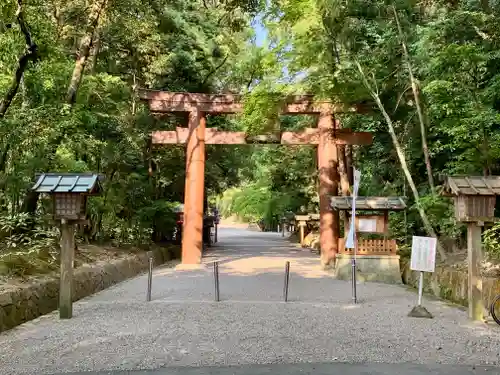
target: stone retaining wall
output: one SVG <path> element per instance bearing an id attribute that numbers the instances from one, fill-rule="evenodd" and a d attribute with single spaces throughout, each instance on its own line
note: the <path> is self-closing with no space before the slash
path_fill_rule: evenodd
<path id="1" fill-rule="evenodd" d="M 0 332 L 11 328 L 57 309 L 58 305 L 59 277 L 55 277 L 36 284 L 30 284 L 0 293 Z M 75 301 L 100 291 L 126 279 L 140 274 L 148 269 L 148 257 L 146 253 L 141 253 L 107 262 L 99 262 L 95 264 L 79 267 L 74 270 L 74 285 L 73 300 Z M 153 250 L 156 266 L 173 258 L 177 254 L 172 254 L 172 250 L 160 248 Z"/>
<path id="2" fill-rule="evenodd" d="M 399 255 L 362 255 L 356 257 L 356 277 L 358 282 L 377 282 L 393 284 L 401 284 L 400 259 Z M 338 254 L 337 256 L 334 274 L 337 279 L 344 280 L 352 280 L 352 263 L 353 255 L 347 254 Z"/>
<path id="3" fill-rule="evenodd" d="M 467 272 L 438 266 L 434 273 L 424 273 L 424 292 L 428 293 L 435 296 L 464 306 L 468 306 L 468 276 Z M 483 300 L 486 308 L 488 308 L 494 297 L 500 293 L 500 279 L 496 278 L 485 278 L 483 280 Z M 413 287 L 418 288 L 419 273 L 415 271 L 411 271 L 409 267 L 409 263 L 405 262 L 401 267 L 403 280 L 404 283 Z"/>

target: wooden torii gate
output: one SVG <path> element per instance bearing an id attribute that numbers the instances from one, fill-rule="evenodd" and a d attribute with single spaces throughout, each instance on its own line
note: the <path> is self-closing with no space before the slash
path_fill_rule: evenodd
<path id="1" fill-rule="evenodd" d="M 338 251 L 340 230 L 338 212 L 334 212 L 330 206 L 330 196 L 338 195 L 339 175 L 337 170 L 338 162 L 337 145 L 353 144 L 364 145 L 372 143 L 372 133 L 362 132 L 355 133 L 347 129 L 339 129 L 338 122 L 334 118 L 334 114 L 354 110 L 326 101 L 315 101 L 312 95 L 295 96 L 287 98 L 280 113 L 290 115 L 306 114 L 318 116 L 318 128 L 310 128 L 297 132 L 282 132 L 279 140 L 265 135 L 250 138 L 243 132 L 220 131 L 214 128 L 206 128 L 206 114 L 229 114 L 241 112 L 244 108 L 238 95 L 219 94 L 182 93 L 146 90 L 140 90 L 138 95 L 141 99 L 149 102 L 150 111 L 160 113 L 188 112 L 189 116 L 188 128 L 177 127 L 175 131 L 155 131 L 152 135 L 152 145 L 187 144 L 186 155 L 186 172 L 184 206 L 184 222 L 182 248 L 182 264 L 200 264 L 202 256 L 202 240 L 205 162 L 205 144 L 281 143 L 287 145 L 318 145 L 320 226 L 321 265 L 326 266 L 330 265 Z"/>

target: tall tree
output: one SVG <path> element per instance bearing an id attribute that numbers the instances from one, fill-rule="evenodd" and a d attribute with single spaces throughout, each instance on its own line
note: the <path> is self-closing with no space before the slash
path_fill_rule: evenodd
<path id="1" fill-rule="evenodd" d="M 66 102 L 69 104 L 74 104 L 76 97 L 82 78 L 86 64 L 91 52 L 93 40 L 94 40 L 101 16 L 104 13 L 108 0 L 95 0 L 91 8 L 86 29 L 81 39 L 73 72 L 66 96 Z"/>
<path id="2" fill-rule="evenodd" d="M 7 90 L 0 102 L 0 119 L 4 117 L 14 98 L 17 93 L 23 77 L 24 73 L 27 68 L 30 61 L 34 62 L 37 58 L 38 52 L 38 47 L 34 42 L 31 35 L 30 29 L 25 19 L 23 0 L 17 0 L 17 7 L 16 16 L 17 22 L 25 40 L 25 50 L 19 59 L 10 87 Z M 0 161 L 0 170 L 3 169 L 4 157 Z"/>
<path id="3" fill-rule="evenodd" d="M 427 140 L 426 127 L 420 96 L 420 89 L 413 73 L 413 69 L 404 34 L 401 26 L 396 8 L 393 5 L 393 10 L 403 51 L 404 58 L 408 72 L 411 86 L 418 116 L 420 127 L 421 140 L 422 144 L 422 149 L 424 157 L 427 173 L 430 188 L 433 192 L 435 187 L 429 151 Z"/>

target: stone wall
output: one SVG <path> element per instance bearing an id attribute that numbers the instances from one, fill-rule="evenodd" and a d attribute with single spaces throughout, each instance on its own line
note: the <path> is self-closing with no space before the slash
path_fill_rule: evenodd
<path id="1" fill-rule="evenodd" d="M 5 291 L 0 293 L 0 332 L 11 328 L 57 309 L 58 305 L 59 277 L 54 277 L 36 284 L 29 284 Z M 100 291 L 126 279 L 140 274 L 148 269 L 148 257 L 146 253 L 141 253 L 107 262 L 99 262 L 95 264 L 79 267 L 74 270 L 74 283 L 73 300 L 75 301 Z M 179 254 L 172 254 L 172 249 L 153 249 L 155 266 L 164 263 Z"/>
<path id="2" fill-rule="evenodd" d="M 356 257 L 356 277 L 359 282 L 377 282 L 395 284 L 401 284 L 400 259 L 399 255 L 362 255 Z M 345 254 L 338 254 L 335 267 L 334 274 L 337 279 L 346 280 L 352 280 L 352 263 L 353 255 Z"/>
<path id="3" fill-rule="evenodd" d="M 467 272 L 447 267 L 438 266 L 434 273 L 424 273 L 424 292 L 435 296 L 464 306 L 468 306 L 468 276 Z M 483 277 L 483 300 L 486 308 L 488 308 L 494 297 L 500 293 L 500 279 L 496 278 L 491 278 Z M 415 271 L 411 271 L 409 267 L 409 262 L 404 262 L 401 267 L 403 271 L 402 275 L 404 283 L 413 287 L 418 288 L 419 277 L 419 273 Z"/>

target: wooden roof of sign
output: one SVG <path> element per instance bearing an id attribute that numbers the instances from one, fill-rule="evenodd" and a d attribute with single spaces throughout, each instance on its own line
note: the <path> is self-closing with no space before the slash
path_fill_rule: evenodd
<path id="1" fill-rule="evenodd" d="M 32 189 L 34 192 L 41 193 L 76 193 L 90 195 L 99 194 L 102 189 L 100 183 L 100 177 L 98 174 L 80 173 L 46 173 L 35 176 L 37 177 L 37 181 Z"/>
<path id="2" fill-rule="evenodd" d="M 294 219 L 298 221 L 319 221 L 320 219 L 320 214 L 316 213 L 310 213 L 312 214 L 294 215 Z"/>
<path id="3" fill-rule="evenodd" d="M 406 209 L 406 204 L 402 197 L 356 197 L 356 210 L 373 211 L 400 211 Z M 352 209 L 353 196 L 335 196 L 331 198 L 331 207 L 337 210 L 348 210 Z"/>
<path id="4" fill-rule="evenodd" d="M 474 195 L 489 196 L 500 195 L 500 176 L 490 176 L 486 177 L 480 176 L 453 176 L 445 178 L 447 179 L 443 187 L 443 193 L 450 196 L 467 195 Z"/>

